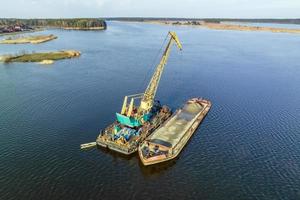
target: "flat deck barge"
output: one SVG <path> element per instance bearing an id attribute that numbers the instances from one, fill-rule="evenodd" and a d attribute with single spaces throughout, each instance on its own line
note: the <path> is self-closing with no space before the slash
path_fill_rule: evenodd
<path id="1" fill-rule="evenodd" d="M 136 127 L 130 127 L 122 125 L 120 122 L 116 121 L 106 128 L 102 130 L 96 140 L 97 145 L 101 147 L 107 148 L 122 154 L 129 155 L 134 153 L 137 151 L 139 144 L 157 128 L 162 124 L 170 117 L 172 113 L 170 109 L 166 106 L 162 106 L 157 108 L 158 111 L 156 113 L 148 122 L 140 126 Z"/>
<path id="2" fill-rule="evenodd" d="M 203 119 L 211 108 L 211 102 L 207 100 L 200 98 L 194 98 L 187 101 L 183 106 L 183 107 L 176 111 L 173 116 L 168 119 L 161 127 L 157 129 L 142 142 L 138 149 L 139 156 L 141 160 L 144 165 L 150 165 L 159 163 L 167 161 L 176 158 L 182 150 L 189 140 Z"/>

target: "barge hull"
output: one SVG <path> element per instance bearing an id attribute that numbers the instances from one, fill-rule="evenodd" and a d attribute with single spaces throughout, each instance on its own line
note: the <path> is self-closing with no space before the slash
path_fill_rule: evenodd
<path id="1" fill-rule="evenodd" d="M 105 148 L 107 148 L 113 151 L 126 155 L 130 155 L 136 152 L 137 150 L 130 151 L 126 150 L 123 150 L 118 147 L 114 147 L 113 145 L 110 145 L 106 143 L 106 144 L 99 141 L 97 141 L 97 145 L 100 147 Z"/>

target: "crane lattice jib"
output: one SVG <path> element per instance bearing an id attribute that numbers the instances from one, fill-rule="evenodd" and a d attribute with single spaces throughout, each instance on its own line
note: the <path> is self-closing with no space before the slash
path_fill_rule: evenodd
<path id="1" fill-rule="evenodd" d="M 163 70 L 167 62 L 171 49 L 173 42 L 175 42 L 180 50 L 182 49 L 182 46 L 175 32 L 169 32 L 170 38 L 170 39 L 166 47 L 160 62 L 157 67 L 155 72 L 152 77 L 150 82 L 146 90 L 142 99 L 140 109 L 144 111 L 148 111 L 152 108 L 155 96 L 159 83 Z"/>

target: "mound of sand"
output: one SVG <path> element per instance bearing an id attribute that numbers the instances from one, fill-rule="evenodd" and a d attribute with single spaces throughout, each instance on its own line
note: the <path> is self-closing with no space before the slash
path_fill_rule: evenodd
<path id="1" fill-rule="evenodd" d="M 39 63 L 39 64 L 48 65 L 52 64 L 55 62 L 52 60 L 44 60 L 40 62 Z"/>

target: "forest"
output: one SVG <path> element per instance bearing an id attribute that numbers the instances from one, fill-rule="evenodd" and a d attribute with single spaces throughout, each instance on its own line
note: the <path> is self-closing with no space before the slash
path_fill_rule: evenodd
<path id="1" fill-rule="evenodd" d="M 7 18 L 3 18 L 1 19 L 0 20 L 0 27 L 13 26 L 20 25 L 24 25 L 32 27 L 52 27 L 73 28 L 88 28 L 101 27 L 106 28 L 106 23 L 104 20 L 96 18 L 85 18 L 65 19 L 17 19 Z"/>

